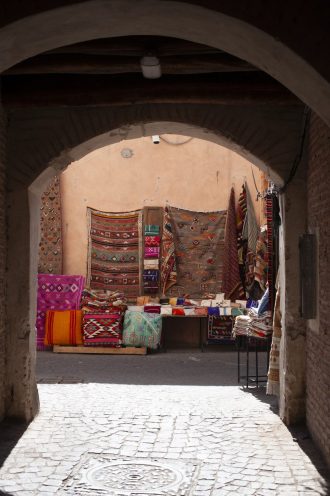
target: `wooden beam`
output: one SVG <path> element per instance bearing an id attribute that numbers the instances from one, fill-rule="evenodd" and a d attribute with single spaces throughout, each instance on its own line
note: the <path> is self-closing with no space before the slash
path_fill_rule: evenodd
<path id="1" fill-rule="evenodd" d="M 129 347 L 117 348 L 105 347 L 71 346 L 65 346 L 55 345 L 53 348 L 53 352 L 56 353 L 84 354 L 100 354 L 123 355 L 146 355 L 147 351 L 146 347 Z"/>
<path id="2" fill-rule="evenodd" d="M 156 80 L 148 80 L 139 75 L 130 74 L 125 76 L 12 76 L 2 77 L 2 98 L 3 104 L 9 107 L 85 106 L 116 106 L 151 103 L 182 103 L 203 104 L 244 105 L 260 103 L 293 104 L 301 104 L 299 100 L 285 88 L 270 77 L 257 73 L 233 73 L 231 74 L 219 74 L 191 76 L 164 76 Z"/>
<path id="3" fill-rule="evenodd" d="M 140 61 L 139 57 L 128 56 L 68 54 L 53 54 L 51 55 L 40 55 L 16 65 L 6 71 L 3 75 L 49 74 L 110 74 L 133 73 L 141 73 Z M 246 62 L 224 53 L 217 54 L 192 55 L 176 56 L 165 56 L 160 59 L 161 66 L 163 74 L 189 74 L 244 71 L 256 71 L 258 70 Z"/>
<path id="4" fill-rule="evenodd" d="M 159 56 L 184 55 L 191 54 L 222 53 L 222 51 L 206 45 L 196 43 L 186 40 L 168 37 L 156 36 L 128 36 L 126 37 L 102 38 L 56 48 L 45 53 L 53 54 L 57 53 L 76 54 L 103 55 L 136 56 L 140 57 L 149 51 L 153 51 Z"/>

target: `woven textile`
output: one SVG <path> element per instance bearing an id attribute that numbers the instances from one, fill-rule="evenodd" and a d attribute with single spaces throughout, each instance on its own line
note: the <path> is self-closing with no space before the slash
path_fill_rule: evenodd
<path id="1" fill-rule="evenodd" d="M 161 305 L 154 304 L 148 304 L 144 306 L 144 312 L 155 314 L 159 314 L 161 310 Z"/>
<path id="2" fill-rule="evenodd" d="M 131 212 L 121 213 L 111 213 L 103 212 L 87 208 L 89 231 L 88 264 L 88 284 L 92 289 L 115 290 L 123 292 L 128 297 L 136 297 L 140 292 L 140 276 L 142 237 L 142 213 L 140 210 Z"/>
<path id="3" fill-rule="evenodd" d="M 245 263 L 247 247 L 247 241 L 243 239 L 242 235 L 244 222 L 245 220 L 247 209 L 246 194 L 245 185 L 243 184 L 241 193 L 239 197 L 238 202 L 236 213 L 237 233 L 237 243 L 239 266 L 240 276 L 244 292 L 245 294 Z"/>
<path id="4" fill-rule="evenodd" d="M 145 236 L 145 246 L 150 247 L 159 247 L 160 245 L 160 236 Z"/>
<path id="5" fill-rule="evenodd" d="M 168 207 L 173 230 L 175 249 L 175 253 L 179 285 L 184 288 L 184 293 L 192 297 L 202 297 L 221 292 L 222 286 L 222 277 L 225 227 L 227 211 L 210 212 L 206 213 L 189 211 L 172 207 Z"/>
<path id="6" fill-rule="evenodd" d="M 163 223 L 162 247 L 161 260 L 161 289 L 163 294 L 165 295 L 171 287 L 175 285 L 177 281 L 176 261 L 175 256 L 175 249 L 172 228 L 169 215 L 168 208 L 165 208 L 164 212 Z"/>
<path id="7" fill-rule="evenodd" d="M 45 350 L 44 340 L 45 334 L 45 328 L 46 310 L 78 310 L 80 307 L 80 302 L 85 280 L 83 276 L 73 276 L 49 274 L 38 274 L 38 281 L 37 306 L 37 318 L 36 322 L 37 336 L 37 350 Z"/>
<path id="8" fill-rule="evenodd" d="M 46 346 L 59 345 L 79 345 L 83 344 L 82 335 L 82 312 L 79 310 L 75 310 L 57 311 L 49 310 L 46 312 L 45 335 L 45 340 L 44 342 Z"/>
<path id="9" fill-rule="evenodd" d="M 249 190 L 245 184 L 246 198 L 247 210 L 246 215 L 244 221 L 242 235 L 243 239 L 246 239 L 248 244 L 248 251 L 249 251 L 255 254 L 256 250 L 256 245 L 259 234 L 259 228 L 256 217 L 253 202 Z"/>
<path id="10" fill-rule="evenodd" d="M 83 324 L 84 346 L 101 346 L 120 347 L 122 343 L 122 335 L 123 313 L 113 313 L 111 314 L 85 314 L 83 318 Z"/>
<path id="11" fill-rule="evenodd" d="M 39 255 L 38 272 L 42 273 L 61 274 L 62 270 L 62 227 L 61 206 L 60 183 L 60 179 L 57 175 L 51 181 L 48 187 L 41 196 L 40 221 L 40 232 Z"/>
<path id="12" fill-rule="evenodd" d="M 225 294 L 225 298 L 233 300 L 244 298 L 245 294 L 242 284 L 240 275 L 237 245 L 237 228 L 236 223 L 235 200 L 234 188 L 231 188 L 227 215 L 225 235 L 225 245 L 223 261 L 223 281 L 222 290 Z"/>
<path id="13" fill-rule="evenodd" d="M 157 293 L 159 289 L 159 270 L 151 269 L 144 269 L 143 274 L 143 282 L 144 292 L 147 293 Z"/>
<path id="14" fill-rule="evenodd" d="M 212 315 L 208 317 L 208 341 L 212 343 L 231 342 L 233 341 L 232 333 L 233 321 L 233 317 L 223 316 L 218 317 Z"/>
<path id="15" fill-rule="evenodd" d="M 150 225 L 146 224 L 144 230 L 145 236 L 152 236 L 159 235 L 160 231 L 160 226 L 158 225 Z"/>
<path id="16" fill-rule="evenodd" d="M 126 309 L 125 304 L 126 300 L 123 294 L 119 292 L 106 292 L 98 290 L 91 290 L 85 288 L 82 293 L 81 302 L 81 308 L 84 313 L 110 313 L 113 309 L 115 307 L 123 311 Z"/>
<path id="17" fill-rule="evenodd" d="M 160 247 L 150 246 L 145 246 L 145 251 L 144 256 L 147 258 L 159 258 L 160 252 Z"/>
<path id="18" fill-rule="evenodd" d="M 145 346 L 151 349 L 157 349 L 160 345 L 162 326 L 162 319 L 161 315 L 142 312 L 132 312 L 128 311 L 125 313 L 123 335 L 123 343 L 127 346 Z"/>
<path id="19" fill-rule="evenodd" d="M 267 231 L 265 230 L 260 232 L 257 242 L 256 249 L 256 254 L 254 272 L 254 277 L 255 281 L 259 284 L 261 289 L 265 292 L 268 272 L 268 267 L 267 258 L 268 260 L 267 251 Z"/>
<path id="20" fill-rule="evenodd" d="M 279 288 L 276 294 L 274 311 L 273 326 L 273 332 L 270 352 L 269 365 L 267 386 L 266 390 L 267 394 L 275 395 L 279 396 L 279 370 L 280 348 L 281 337 L 282 333 L 281 328 L 281 321 L 280 298 Z"/>

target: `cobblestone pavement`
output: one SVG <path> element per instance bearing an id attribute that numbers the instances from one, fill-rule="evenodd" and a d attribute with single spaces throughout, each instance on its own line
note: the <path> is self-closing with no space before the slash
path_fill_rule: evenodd
<path id="1" fill-rule="evenodd" d="M 180 374 L 185 377 L 187 362 L 204 366 L 204 374 L 200 372 L 199 382 L 207 381 L 207 374 L 220 358 L 211 353 L 182 355 L 169 353 L 159 359 L 162 364 L 166 364 L 169 375 L 173 374 L 173 362 L 178 384 L 147 384 L 148 378 L 144 378 L 143 384 L 111 384 L 107 369 L 94 374 L 100 381 L 76 384 L 46 384 L 47 374 L 55 377 L 57 359 L 52 357 L 52 369 L 39 371 L 40 414 L 29 426 L 9 455 L 0 471 L 0 493 L 27 496 L 49 496 L 53 495 L 82 496 L 92 495 L 113 496 L 153 496 L 296 495 L 329 495 L 325 472 L 319 472 L 314 462 L 306 453 L 306 447 L 313 448 L 310 440 L 298 442 L 280 420 L 263 394 L 253 394 L 233 385 L 180 385 Z M 117 366 L 134 368 L 137 360 L 149 360 L 147 370 L 152 383 L 153 366 L 156 378 L 157 359 L 145 357 L 121 357 L 120 361 L 114 362 L 118 357 L 107 357 L 102 363 L 112 370 Z M 79 373 L 78 358 L 67 356 L 59 360 L 58 376 L 65 380 L 67 369 L 72 376 L 73 364 L 77 360 L 75 371 Z M 90 367 L 89 357 L 79 357 L 81 369 Z M 226 354 L 224 360 L 234 361 L 234 354 Z M 100 382 L 102 374 L 108 377 L 108 383 Z M 164 382 L 169 382 L 164 371 Z"/>

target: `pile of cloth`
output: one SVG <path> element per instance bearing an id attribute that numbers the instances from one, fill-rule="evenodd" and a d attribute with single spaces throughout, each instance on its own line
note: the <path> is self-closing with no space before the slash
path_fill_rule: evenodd
<path id="1" fill-rule="evenodd" d="M 233 329 L 233 336 L 244 336 L 260 338 L 266 338 L 272 335 L 272 316 L 270 311 L 266 311 L 259 315 L 258 314 L 255 309 L 251 309 L 247 315 L 241 315 L 236 317 L 235 322 Z"/>

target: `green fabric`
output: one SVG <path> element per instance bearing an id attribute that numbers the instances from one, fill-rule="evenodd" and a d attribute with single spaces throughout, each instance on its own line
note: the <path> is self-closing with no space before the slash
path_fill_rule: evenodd
<path id="1" fill-rule="evenodd" d="M 160 344 L 162 325 L 162 318 L 159 314 L 155 314 L 143 312 L 126 311 L 124 320 L 123 337 L 123 344 L 127 346 L 145 346 L 151 349 L 157 349 Z"/>
<path id="2" fill-rule="evenodd" d="M 246 313 L 245 309 L 237 308 L 232 308 L 232 310 L 231 315 L 237 317 L 235 316 L 242 315 L 246 314 Z"/>

